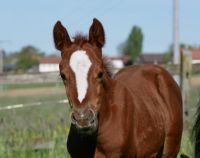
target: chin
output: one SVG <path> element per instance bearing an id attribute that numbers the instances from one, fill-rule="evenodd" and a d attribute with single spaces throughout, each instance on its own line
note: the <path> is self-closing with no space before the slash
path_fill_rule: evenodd
<path id="1" fill-rule="evenodd" d="M 78 133 L 83 134 L 92 135 L 97 133 L 98 126 L 98 122 L 96 120 L 95 123 L 87 125 L 82 126 L 84 125 L 80 125 L 78 124 L 74 125 Z"/>

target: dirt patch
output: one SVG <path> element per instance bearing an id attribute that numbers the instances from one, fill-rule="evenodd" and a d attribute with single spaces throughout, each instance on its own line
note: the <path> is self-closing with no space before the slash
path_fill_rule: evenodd
<path id="1" fill-rule="evenodd" d="M 0 91 L 0 97 L 8 96 L 9 97 L 23 96 L 40 95 L 52 94 L 61 93 L 65 94 L 65 89 L 62 87 L 41 87 L 43 88 L 39 87 L 41 88 L 32 88 L 20 89 L 16 89 L 10 90 Z M 191 79 L 191 86 L 200 87 L 200 75 L 196 76 L 193 76 Z"/>
<path id="2" fill-rule="evenodd" d="M 195 76 L 191 77 L 191 85 L 196 87 L 200 87 L 200 76 L 198 75 L 199 76 Z"/>
<path id="3" fill-rule="evenodd" d="M 44 95 L 59 93 L 65 93 L 65 91 L 63 87 L 47 87 L 43 88 L 38 88 L 22 89 L 8 90 L 4 91 L 0 91 L 0 97 L 9 96 L 9 97 L 24 96 L 38 95 L 42 95 L 46 94 Z"/>

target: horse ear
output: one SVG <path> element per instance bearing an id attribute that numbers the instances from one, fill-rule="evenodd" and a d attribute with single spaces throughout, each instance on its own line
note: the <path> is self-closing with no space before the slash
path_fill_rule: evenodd
<path id="1" fill-rule="evenodd" d="M 90 43 L 95 44 L 96 44 L 97 47 L 102 48 L 104 46 L 105 42 L 105 35 L 103 27 L 100 21 L 99 21 L 95 18 L 94 17 L 93 22 L 90 28 L 89 33 L 89 39 Z"/>
<path id="2" fill-rule="evenodd" d="M 57 20 L 57 22 L 54 27 L 53 32 L 54 43 L 56 48 L 61 51 L 63 48 L 65 44 L 69 47 L 70 46 L 72 42 L 71 42 L 70 38 L 66 29 L 59 20 L 58 22 Z"/>

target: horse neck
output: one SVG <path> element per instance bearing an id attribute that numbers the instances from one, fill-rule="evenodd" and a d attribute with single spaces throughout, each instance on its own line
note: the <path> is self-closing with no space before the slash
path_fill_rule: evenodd
<path id="1" fill-rule="evenodd" d="M 113 79 L 109 76 L 109 75 L 105 77 L 105 85 L 104 90 L 105 90 L 103 94 L 102 99 L 101 106 L 99 114 L 100 118 L 102 115 L 103 119 L 108 119 L 113 111 L 113 107 L 114 101 L 113 103 L 114 96 L 113 98 L 114 93 L 114 89 L 117 83 L 118 82 Z"/>
<path id="2" fill-rule="evenodd" d="M 112 135 L 112 131 L 119 130 L 118 133 L 123 133 L 125 129 L 126 133 L 128 133 L 133 129 L 128 127 L 132 126 L 131 127 L 133 126 L 133 119 L 129 119 L 131 118 L 134 111 L 134 107 L 129 105 L 133 103 L 132 102 L 130 98 L 131 97 L 126 88 L 120 81 L 110 78 L 107 81 L 108 86 L 105 92 L 105 94 L 103 100 L 104 100 L 100 108 L 98 120 L 99 120 L 98 133 L 98 141 L 100 142 L 107 138 L 107 134 Z"/>
<path id="3" fill-rule="evenodd" d="M 113 89 L 116 83 L 117 82 L 113 79 L 112 78 L 111 76 L 107 75 L 106 75 L 104 83 L 104 91 L 105 89 L 104 93 L 103 98 L 104 96 L 103 101 L 103 102 L 109 104 L 111 100 L 113 93 Z"/>

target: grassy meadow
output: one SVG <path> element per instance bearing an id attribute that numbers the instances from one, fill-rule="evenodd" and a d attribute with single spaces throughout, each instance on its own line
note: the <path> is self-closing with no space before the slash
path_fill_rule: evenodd
<path id="1" fill-rule="evenodd" d="M 0 95 L 0 108 L 5 107 L 11 105 L 23 104 L 28 105 L 22 108 L 8 109 L 4 109 L 0 110 L 0 158 L 69 158 L 66 148 L 66 140 L 69 130 L 69 119 L 68 121 L 69 113 L 69 108 L 66 103 L 59 102 L 62 100 L 66 99 L 64 91 L 64 87 L 59 83 L 48 83 L 44 85 L 33 84 L 8 85 L 6 90 L 0 92 L 3 95 Z M 200 94 L 200 88 L 195 87 L 191 88 L 189 96 L 189 116 L 185 120 L 185 127 L 183 135 L 181 149 L 180 153 L 184 153 L 193 158 L 193 148 L 191 138 L 191 132 L 193 124 L 196 107 Z M 25 90 L 22 95 L 21 90 Z M 40 91 L 42 87 L 43 91 Z M 44 92 L 44 87 L 46 89 Z M 39 102 L 42 104 L 37 104 Z"/>
<path id="2" fill-rule="evenodd" d="M 0 110 L 0 158 L 61 158 L 65 158 L 69 157 L 66 148 L 66 139 L 68 134 L 69 128 L 69 123 L 68 116 L 69 110 L 67 104 L 59 101 L 66 99 L 65 94 L 60 92 L 58 89 L 64 89 L 61 85 L 54 87 L 55 91 L 53 92 L 47 92 L 47 94 L 39 94 L 35 93 L 26 95 L 17 96 L 17 92 L 15 90 L 16 96 L 0 96 L 0 108 L 5 107 L 11 105 L 24 104 L 26 107 L 13 109 Z M 24 88 L 24 87 L 28 88 L 32 87 L 32 83 L 31 85 L 17 85 L 16 87 Z M 48 89 L 52 84 L 46 84 Z M 10 89 L 14 89 L 12 85 Z M 37 104 L 39 101 L 41 105 Z M 38 86 L 38 89 L 42 86 Z"/>

